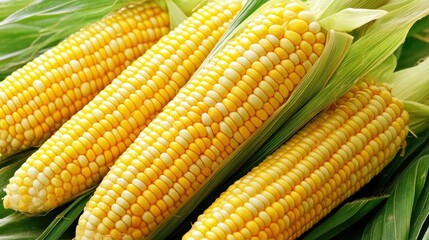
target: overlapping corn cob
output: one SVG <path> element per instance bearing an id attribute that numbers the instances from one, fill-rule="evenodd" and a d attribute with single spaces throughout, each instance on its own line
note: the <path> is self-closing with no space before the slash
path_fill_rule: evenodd
<path id="1" fill-rule="evenodd" d="M 129 65 L 169 31 L 169 25 L 168 14 L 155 3 L 148 1 L 133 4 L 95 23 L 84 28 L 13 73 L 0 83 L 0 154 L 5 154 L 40 145 L 56 131 L 60 126 L 85 105 Z"/>
<path id="2" fill-rule="evenodd" d="M 222 163 L 224 159 L 258 128 L 288 97 L 322 52 L 324 48 L 325 36 L 319 25 L 303 3 L 284 1 L 277 1 L 247 23 L 244 30 L 238 34 L 222 49 L 198 73 L 142 132 L 136 140 L 116 162 L 97 189 L 94 195 L 88 203 L 78 225 L 76 235 L 77 239 L 126 238 L 141 238 L 149 235 L 166 219 L 170 217 L 206 180 Z"/>
<path id="3" fill-rule="evenodd" d="M 359 84 L 339 100 L 326 112 L 322 113 L 313 121 L 295 135 L 285 144 L 256 167 L 252 171 L 229 187 L 198 219 L 183 239 L 295 239 L 317 222 L 345 199 L 358 190 L 385 167 L 404 144 L 407 133 L 408 114 L 404 109 L 401 101 L 391 96 L 390 90 L 386 86 L 364 83 Z"/>
<path id="4" fill-rule="evenodd" d="M 6 189 L 7 195 L 4 199 L 4 206 L 25 212 L 32 213 L 47 211 L 61 204 L 99 182 L 119 155 L 130 145 L 142 130 L 176 94 L 179 90 L 189 79 L 203 61 L 220 38 L 235 15 L 241 8 L 242 0 L 227 1 L 219 0 L 210 3 L 200 9 L 162 39 L 130 66 L 86 106 L 66 123 L 27 160 L 11 179 Z"/>

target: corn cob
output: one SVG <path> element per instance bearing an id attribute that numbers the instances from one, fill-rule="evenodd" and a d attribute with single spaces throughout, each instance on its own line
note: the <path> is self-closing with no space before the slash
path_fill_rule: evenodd
<path id="1" fill-rule="evenodd" d="M 49 50 L 13 73 L 0 83 L 0 140 L 0 154 L 6 154 L 31 147 L 38 146 L 48 138 L 66 121 L 92 99 L 133 61 L 143 54 L 153 44 L 169 31 L 169 22 L 167 13 L 154 3 L 145 1 L 140 3 L 133 4 L 114 13 L 72 35 L 55 47 Z"/>
<path id="2" fill-rule="evenodd" d="M 295 239 L 352 194 L 358 190 L 385 167 L 404 143 L 407 132 L 408 114 L 404 109 L 401 101 L 393 97 L 386 86 L 362 82 L 341 98 L 326 112 L 321 114 L 245 176 L 234 183 L 200 216 L 189 232 L 184 235 L 183 239 Z"/>
<path id="3" fill-rule="evenodd" d="M 119 238 L 141 238 L 149 235 L 166 219 L 170 217 L 206 180 L 222 163 L 224 159 L 258 128 L 288 97 L 300 80 L 311 67 L 323 50 L 325 38 L 318 23 L 313 21 L 312 13 L 304 9 L 306 5 L 280 0 L 248 22 L 243 30 L 230 40 L 190 81 L 151 123 L 143 131 L 136 140 L 117 161 L 103 180 L 86 206 L 83 214 L 80 218 L 76 233 L 77 239 L 100 239 L 104 237 Z"/>
<path id="4" fill-rule="evenodd" d="M 28 213 L 45 212 L 61 204 L 99 182 L 119 155 L 129 146 L 148 123 L 176 94 L 181 87 L 186 83 L 220 38 L 235 14 L 240 10 L 242 4 L 241 0 L 232 1 L 214 1 L 203 7 L 163 38 L 130 66 L 86 106 L 68 121 L 29 158 L 10 180 L 6 190 L 7 195 L 4 199 L 4 206 Z"/>

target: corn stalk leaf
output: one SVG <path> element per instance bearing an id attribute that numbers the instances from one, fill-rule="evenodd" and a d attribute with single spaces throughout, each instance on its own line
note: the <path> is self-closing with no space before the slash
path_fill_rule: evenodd
<path id="1" fill-rule="evenodd" d="M 383 195 L 383 196 L 361 199 L 350 202 L 345 204 L 335 212 L 335 213 L 328 217 L 322 222 L 301 238 L 303 240 L 331 239 L 343 230 L 349 227 L 353 224 L 359 220 L 364 217 L 378 206 L 385 200 L 387 199 L 388 195 Z"/>
<path id="2" fill-rule="evenodd" d="M 364 9 L 348 8 L 341 11 L 322 19 L 319 21 L 322 27 L 326 29 L 332 29 L 338 31 L 346 32 L 350 32 L 357 28 L 358 28 L 364 25 L 385 15 L 387 12 L 383 10 L 369 9 Z"/>
<path id="3" fill-rule="evenodd" d="M 370 238 L 377 239 L 415 239 L 410 237 L 410 232 L 415 236 L 418 236 L 425 221 L 429 213 L 429 209 L 427 206 L 427 199 L 421 199 L 421 197 L 427 197 L 429 188 L 424 186 L 429 184 L 428 174 L 429 172 L 429 155 L 426 155 L 413 162 L 399 177 L 392 186 L 390 191 L 391 195 L 385 204 L 370 221 L 366 227 L 361 239 L 366 239 Z M 418 220 L 416 223 L 416 216 Z"/>

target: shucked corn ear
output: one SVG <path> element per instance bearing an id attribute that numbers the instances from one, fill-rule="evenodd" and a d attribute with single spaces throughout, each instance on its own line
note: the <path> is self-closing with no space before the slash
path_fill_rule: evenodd
<path id="1" fill-rule="evenodd" d="M 279 1 L 247 23 L 243 31 L 234 36 L 190 81 L 151 123 L 143 131 L 132 145 L 121 155 L 99 186 L 80 217 L 76 233 L 77 239 L 100 239 L 104 237 L 119 238 L 140 238 L 148 236 L 165 220 L 172 216 L 177 209 L 191 196 L 222 163 L 224 159 L 258 128 L 287 98 L 323 51 L 325 38 L 318 23 L 313 21 L 312 13 L 304 9 L 305 5 L 287 1 Z"/>
<path id="2" fill-rule="evenodd" d="M 220 38 L 235 15 L 241 8 L 242 0 L 226 1 L 218 0 L 203 7 L 163 38 L 130 66 L 86 106 L 68 121 L 29 158 L 10 180 L 6 190 L 7 195 L 4 199 L 4 206 L 28 213 L 44 212 L 54 208 L 101 181 L 102 177 L 108 172 L 109 168 L 119 156 L 134 140 L 143 129 L 177 93 L 181 87 L 185 84 L 203 61 Z"/>
<path id="3" fill-rule="evenodd" d="M 0 154 L 5 154 L 40 145 L 48 138 L 66 121 L 92 99 L 133 61 L 143 54 L 151 46 L 169 31 L 169 25 L 168 14 L 156 4 L 148 1 L 133 4 L 114 13 L 72 35 L 58 45 L 54 47 L 5 78 L 0 84 Z"/>
<path id="4" fill-rule="evenodd" d="M 352 194 L 358 190 L 385 167 L 404 143 L 407 132 L 408 114 L 404 109 L 402 102 L 391 95 L 389 87 L 364 82 L 357 85 L 330 107 L 328 111 L 321 114 L 245 176 L 234 183 L 200 216 L 189 232 L 184 235 L 183 239 L 295 239 L 312 226 Z"/>

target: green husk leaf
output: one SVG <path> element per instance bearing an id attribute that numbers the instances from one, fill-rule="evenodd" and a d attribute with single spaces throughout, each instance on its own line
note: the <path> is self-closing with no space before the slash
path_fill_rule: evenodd
<path id="1" fill-rule="evenodd" d="M 395 55 L 392 54 L 381 64 L 367 74 L 365 75 L 365 79 L 367 79 L 371 80 L 375 82 L 385 82 L 389 81 L 392 77 L 394 73 L 394 71 L 397 65 L 397 61 Z"/>
<path id="2" fill-rule="evenodd" d="M 174 29 L 176 27 L 182 22 L 188 18 L 192 13 L 196 11 L 201 7 L 206 5 L 210 0 L 152 0 L 168 12 L 170 24 L 170 29 Z M 217 0 L 212 0 L 215 1 Z"/>
<path id="3" fill-rule="evenodd" d="M 32 2 L 34 1 L 32 0 L 4 0 L 0 1 L 0 21 L 7 17 L 16 11 L 22 8 L 23 8 Z"/>
<path id="4" fill-rule="evenodd" d="M 341 0 L 343 1 L 331 0 L 322 1 L 318 0 L 309 0 L 308 3 L 311 7 L 311 9 L 315 12 L 318 19 L 322 19 L 332 15 L 341 11 L 347 8 L 351 8 L 372 9 L 376 9 L 380 7 L 388 1 L 386 0 Z"/>
<path id="5" fill-rule="evenodd" d="M 426 155 L 411 164 L 394 182 L 390 191 L 391 195 L 385 204 L 370 221 L 366 227 L 363 234 L 363 239 L 373 238 L 374 239 L 410 239 L 410 232 L 416 220 L 412 218 L 413 212 L 421 211 L 424 209 L 416 209 L 416 206 L 419 206 L 419 197 L 428 194 L 426 193 L 422 193 L 428 181 L 429 165 L 429 155 Z M 417 230 L 413 230 L 413 234 L 417 234 L 414 232 L 420 232 Z"/>
<path id="6" fill-rule="evenodd" d="M 170 29 L 172 29 L 179 25 L 182 22 L 187 19 L 187 17 L 185 13 L 179 8 L 173 0 L 165 0 L 166 4 L 167 4 L 169 17 L 170 21 Z"/>
<path id="7" fill-rule="evenodd" d="M 209 1 L 214 1 L 212 0 L 174 0 L 174 3 L 178 6 L 179 6 L 181 10 L 186 16 L 190 16 L 190 15 L 201 7 L 206 5 Z"/>
<path id="8" fill-rule="evenodd" d="M 394 96 L 405 100 L 417 102 L 422 104 L 429 105 L 429 58 L 427 58 L 416 66 L 399 71 L 395 72 L 393 76 L 390 81 L 386 81 L 392 86 L 392 93 Z"/>
<path id="9" fill-rule="evenodd" d="M 409 239 L 418 239 L 420 238 L 418 237 L 423 235 L 425 231 L 425 223 L 426 225 L 426 230 L 429 219 L 429 179 L 426 179 L 425 185 L 414 207 L 411 219 L 412 219 L 411 229 L 410 230 Z"/>
<path id="10" fill-rule="evenodd" d="M 0 76 L 4 77 L 42 53 L 62 40 L 87 24 L 94 22 L 109 13 L 133 1 L 130 0 L 112 0 L 108 1 L 102 0 L 85 1 L 71 0 L 60 1 L 62 2 L 43 0 L 34 2 L 15 12 L 0 22 L 0 62 Z"/>
<path id="11" fill-rule="evenodd" d="M 364 217 L 378 206 L 385 200 L 387 199 L 387 195 L 363 199 L 356 200 L 345 204 L 340 208 L 333 214 L 327 218 L 320 224 L 318 225 L 309 232 L 302 237 L 302 240 L 330 239 L 337 235 L 338 233 L 347 228 L 359 220 Z"/>
<path id="12" fill-rule="evenodd" d="M 350 32 L 357 28 L 362 26 L 367 23 L 377 19 L 388 13 L 383 10 L 364 9 L 348 8 L 322 19 L 319 22 L 323 28 L 328 29 L 332 29 L 338 31 L 346 32 Z"/>
<path id="13" fill-rule="evenodd" d="M 148 238 L 159 239 L 165 239 L 171 232 L 171 230 L 176 228 L 195 208 L 200 203 L 206 198 L 208 194 L 216 189 L 221 184 L 222 180 L 227 178 L 243 164 L 244 160 L 251 156 L 264 142 L 287 118 L 293 115 L 302 105 L 322 88 L 326 83 L 346 54 L 352 42 L 352 37 L 348 34 L 330 31 L 327 43 L 321 57 L 304 77 L 286 104 L 275 112 L 260 128 L 235 151 L 224 160 L 224 164 L 219 167 L 208 179 L 202 187 L 190 198 L 185 202 L 173 216 L 162 223 Z M 271 0 L 268 4 L 275 2 Z M 247 23 L 243 22 L 244 26 Z"/>
<path id="14" fill-rule="evenodd" d="M 418 134 L 424 130 L 429 128 L 429 106 L 415 102 L 411 101 L 404 101 L 404 106 L 407 111 L 408 112 L 410 117 L 409 126 L 410 130 L 415 134 Z"/>
<path id="15" fill-rule="evenodd" d="M 409 33 L 406 41 L 401 49 L 401 54 L 398 60 L 398 65 L 397 70 L 408 68 L 416 65 L 428 56 L 429 56 L 429 16 L 427 16 L 422 19 L 416 22 L 413 26 Z"/>

